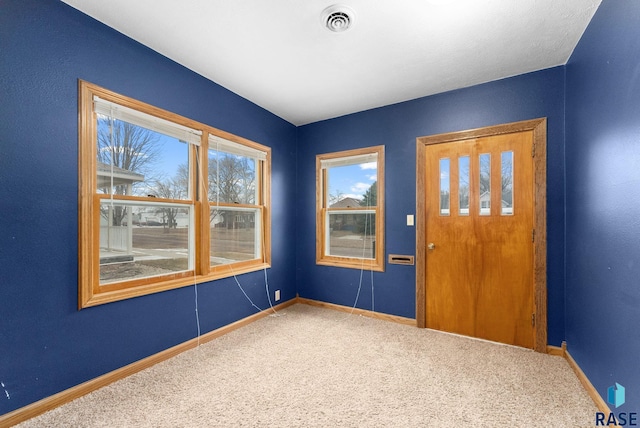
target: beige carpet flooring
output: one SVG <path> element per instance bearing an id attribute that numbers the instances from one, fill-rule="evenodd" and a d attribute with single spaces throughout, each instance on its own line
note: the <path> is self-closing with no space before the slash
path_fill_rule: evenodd
<path id="1" fill-rule="evenodd" d="M 21 424 L 20 427 L 413 427 L 572 427 L 593 426 L 597 409 L 564 359 L 521 349 L 304 305 L 297 304 L 226 335 Z"/>

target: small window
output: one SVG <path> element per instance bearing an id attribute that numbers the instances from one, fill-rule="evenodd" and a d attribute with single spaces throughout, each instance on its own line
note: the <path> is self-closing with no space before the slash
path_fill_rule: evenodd
<path id="1" fill-rule="evenodd" d="M 270 180 L 270 149 L 255 143 L 148 105 L 85 82 L 80 82 L 80 203 L 79 306 L 85 307 L 183 286 L 269 267 L 270 260 L 270 227 L 268 215 Z M 210 218 L 209 226 L 201 219 Z"/>
<path id="2" fill-rule="evenodd" d="M 384 271 L 384 145 L 370 148 L 360 149 L 320 155 L 316 157 L 317 191 L 317 219 L 316 223 L 317 251 L 316 259 L 318 264 L 359 269 L 363 268 L 379 271 Z"/>

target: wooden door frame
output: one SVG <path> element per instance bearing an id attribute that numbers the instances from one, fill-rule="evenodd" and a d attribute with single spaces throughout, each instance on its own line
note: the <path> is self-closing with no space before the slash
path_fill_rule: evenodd
<path id="1" fill-rule="evenodd" d="M 417 152 L 416 163 L 416 217 L 416 315 L 417 327 L 426 328 L 426 206 L 425 197 L 427 175 L 426 166 L 426 150 L 429 145 L 454 142 L 484 137 L 528 131 L 533 131 L 534 187 L 534 263 L 533 267 L 534 305 L 535 322 L 534 329 L 534 350 L 547 353 L 547 284 L 546 203 L 546 171 L 547 123 L 546 118 L 535 119 L 469 130 L 420 137 L 416 139 Z"/>

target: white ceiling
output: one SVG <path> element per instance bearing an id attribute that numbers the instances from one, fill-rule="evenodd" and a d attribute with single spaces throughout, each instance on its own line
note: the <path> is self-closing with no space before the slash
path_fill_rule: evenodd
<path id="1" fill-rule="evenodd" d="M 300 125 L 559 65 L 565 64 L 602 0 L 232 0 L 61 0 L 66 3 L 296 125 Z M 323 25 L 320 17 L 324 8 L 337 3 L 349 6 L 355 13 L 355 23 L 347 32 L 331 33 Z"/>

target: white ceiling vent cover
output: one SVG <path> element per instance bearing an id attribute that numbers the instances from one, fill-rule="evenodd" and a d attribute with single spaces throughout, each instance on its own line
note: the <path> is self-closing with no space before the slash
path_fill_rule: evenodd
<path id="1" fill-rule="evenodd" d="M 328 29 L 333 32 L 344 32 L 352 26 L 354 21 L 354 13 L 351 8 L 341 5 L 332 5 L 323 10 L 321 16 L 322 24 Z"/>

